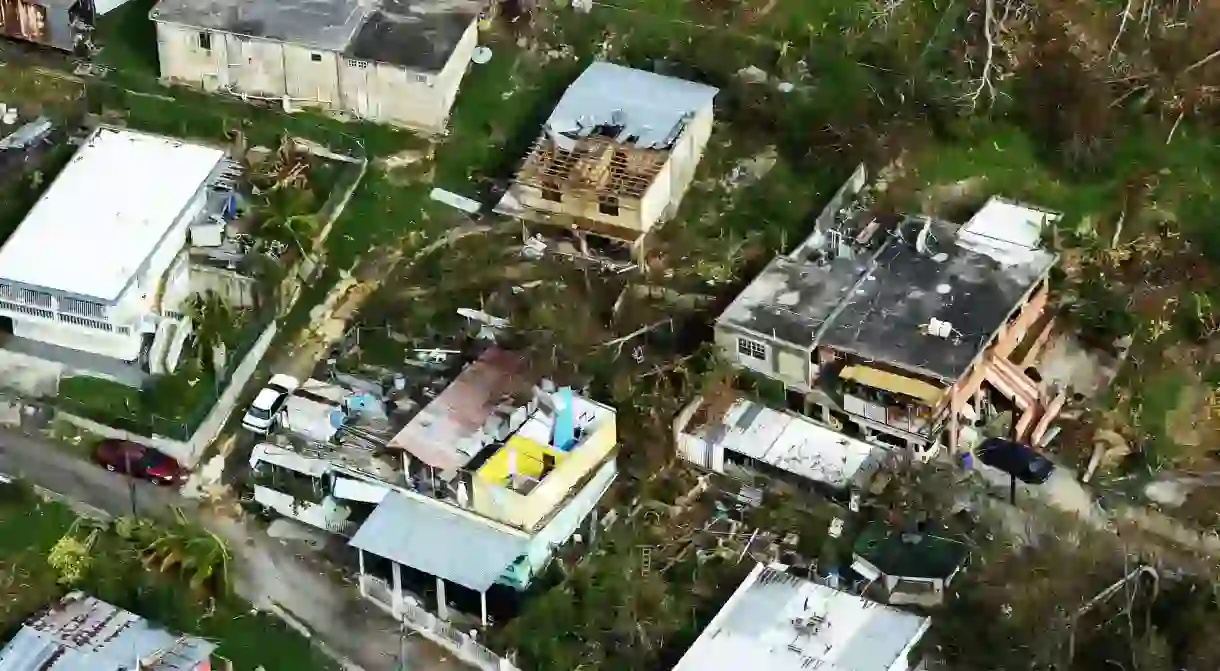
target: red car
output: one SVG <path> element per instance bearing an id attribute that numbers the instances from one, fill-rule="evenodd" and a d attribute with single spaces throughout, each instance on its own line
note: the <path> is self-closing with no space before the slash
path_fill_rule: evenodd
<path id="1" fill-rule="evenodd" d="M 133 442 L 117 439 L 105 439 L 97 445 L 94 455 L 95 460 L 109 471 L 123 473 L 159 484 L 166 485 L 180 484 L 188 478 L 189 474 L 175 459 L 152 448 Z"/>

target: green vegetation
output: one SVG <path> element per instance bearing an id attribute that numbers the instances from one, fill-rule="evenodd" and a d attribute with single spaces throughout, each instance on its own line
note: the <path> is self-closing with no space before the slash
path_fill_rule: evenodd
<path id="1" fill-rule="evenodd" d="M 184 350 L 179 367 L 175 372 L 151 377 L 143 388 L 137 389 L 106 379 L 82 376 L 61 379 L 55 404 L 61 409 L 118 428 L 142 435 L 158 435 L 185 441 L 204 419 L 222 392 L 226 381 L 267 326 L 266 319 L 256 319 L 247 311 L 236 311 L 219 300 L 214 293 L 206 297 L 194 297 L 191 308 L 198 329 L 191 342 Z M 226 355 L 222 366 L 214 365 L 218 347 L 223 344 Z"/>
<path id="2" fill-rule="evenodd" d="M 88 107 L 144 129 L 221 140 L 240 130 L 252 144 L 274 145 L 285 131 L 378 160 L 406 150 L 421 151 L 420 161 L 401 169 L 373 168 L 326 243 L 329 267 L 306 295 L 319 298 L 344 269 L 393 269 L 359 316 L 371 335 L 360 353 L 372 364 L 398 361 L 404 343 L 437 343 L 455 307 L 477 306 L 508 319 L 526 338 L 535 373 L 582 385 L 618 408 L 624 485 L 614 496 L 629 502 L 671 462 L 668 422 L 691 395 L 725 389 L 729 376 L 706 349 L 709 321 L 761 264 L 808 233 L 812 217 L 858 162 L 894 168 L 884 205 L 960 218 L 993 194 L 1060 209 L 1064 216 L 1048 242 L 1063 256 L 1054 287 L 1064 322 L 1090 343 L 1110 347 L 1117 337 L 1134 334 L 1130 371 L 1117 380 L 1105 406 L 1084 416 L 1060 451 L 1086 457 L 1094 428 L 1115 429 L 1158 465 L 1215 466 L 1207 440 L 1191 440 L 1175 417 L 1198 418 L 1219 376 L 1213 309 L 1220 241 L 1214 222 L 1220 143 L 1209 123 L 1217 111 L 1216 8 L 1151 3 L 1123 21 L 1124 2 L 994 2 L 833 0 L 826 2 L 619 0 L 579 15 L 552 3 L 515 23 L 498 25 L 482 39 L 496 54 L 489 64 L 472 67 L 455 108 L 451 134 L 428 151 L 411 134 L 366 124 L 344 124 L 313 113 L 291 114 L 155 84 L 146 34 L 123 28 L 143 11 L 137 2 L 102 26 L 108 61 L 123 71 L 87 87 Z M 465 216 L 427 199 L 432 185 L 484 199 L 506 180 L 563 87 L 595 56 L 718 85 L 716 130 L 678 217 L 658 231 L 643 273 L 609 277 L 566 265 L 526 263 L 515 253 L 515 224 L 488 217 L 490 229 L 456 240 L 444 237 L 471 224 Z M 655 541 L 653 529 L 623 528 L 551 593 L 526 604 L 520 618 L 492 638 L 542 669 L 623 663 L 650 669 L 681 646 L 715 606 L 737 576 L 711 561 L 706 572 L 684 564 L 670 579 L 629 579 L 640 558 L 630 548 Z M 989 571 L 963 585 L 964 618 L 944 653 L 967 669 L 1022 666 L 1054 609 L 1009 595 L 1075 597 L 1116 576 L 1112 563 L 1096 568 L 1045 553 L 1035 562 L 1009 564 L 1017 580 L 992 583 Z M 733 169 L 769 153 L 773 161 L 757 180 L 730 185 Z M 1110 630 L 1067 668 L 1101 668 Z M 1063 591 L 1036 569 L 1080 580 Z M 540 638 L 538 631 L 566 631 L 580 621 L 578 634 Z M 753 84 L 737 74 L 750 66 L 766 80 Z M 1167 626 L 1160 640 L 1180 644 L 1180 630 Z M 303 326 L 309 311 L 302 306 L 288 321 Z M 993 631 L 978 635 L 977 622 L 999 622 Z M 1141 657 L 1139 669 L 1160 668 Z M 1021 579 L 1039 588 L 1021 592 Z"/>
<path id="3" fill-rule="evenodd" d="M 16 630 L 24 620 L 72 589 L 79 589 L 145 617 L 171 630 L 202 636 L 219 643 L 218 655 L 233 661 L 236 671 L 253 671 L 257 668 L 331 671 L 337 667 L 276 617 L 252 611 L 250 605 L 222 590 L 199 591 L 223 572 L 223 563 L 217 557 L 224 545 L 207 533 L 184 522 L 163 529 L 122 519 L 109 525 L 80 520 L 62 504 L 42 502 L 14 486 L 0 488 L 0 641 Z M 61 583 L 61 568 L 69 568 L 70 579 Z"/>

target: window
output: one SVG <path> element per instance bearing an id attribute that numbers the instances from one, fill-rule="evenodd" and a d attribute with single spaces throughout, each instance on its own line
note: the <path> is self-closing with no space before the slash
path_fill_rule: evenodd
<path id="1" fill-rule="evenodd" d="M 425 84 L 429 83 L 429 76 L 425 74 L 419 73 L 412 73 L 408 73 L 408 80 L 417 83 Z"/>
<path id="2" fill-rule="evenodd" d="M 119 326 L 117 332 L 121 335 L 130 335 L 130 327 L 126 326 Z"/>
<path id="3" fill-rule="evenodd" d="M 762 361 L 767 359 L 767 348 L 763 343 L 753 340 L 745 338 L 738 338 L 737 347 L 738 354 Z"/>
<path id="4" fill-rule="evenodd" d="M 599 201 L 599 212 L 606 215 L 617 216 L 619 213 L 619 207 L 618 198 L 615 196 L 604 196 Z"/>
<path id="5" fill-rule="evenodd" d="M 311 56 L 311 61 L 314 62 L 321 62 L 322 60 L 322 55 L 319 53 L 312 53 Z"/>
<path id="6" fill-rule="evenodd" d="M 560 191 L 553 189 L 548 189 L 544 188 L 542 191 L 542 198 L 549 201 L 558 202 L 562 202 L 562 194 Z"/>
<path id="7" fill-rule="evenodd" d="M 211 37 L 210 33 L 206 32 L 200 32 L 198 36 L 199 44 L 200 48 L 204 50 L 211 51 Z"/>
<path id="8" fill-rule="evenodd" d="M 361 69 L 367 68 L 369 62 L 365 61 L 356 59 L 350 59 L 350 58 L 346 60 L 347 65 L 352 68 Z"/>

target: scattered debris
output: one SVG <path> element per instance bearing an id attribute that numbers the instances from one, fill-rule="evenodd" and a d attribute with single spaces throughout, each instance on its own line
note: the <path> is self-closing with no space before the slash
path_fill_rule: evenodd
<path id="1" fill-rule="evenodd" d="M 471 214 L 477 214 L 482 207 L 479 202 L 444 189 L 439 188 L 435 188 L 431 191 L 430 198 L 435 201 L 440 202 Z"/>

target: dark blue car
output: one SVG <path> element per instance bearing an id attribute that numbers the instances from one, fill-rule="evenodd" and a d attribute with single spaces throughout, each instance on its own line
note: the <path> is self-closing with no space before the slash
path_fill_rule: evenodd
<path id="1" fill-rule="evenodd" d="M 1028 484 L 1041 484 L 1047 481 L 1055 468 L 1053 463 L 1027 444 L 999 438 L 989 438 L 976 448 L 975 454 L 982 463 L 1003 471 Z"/>

